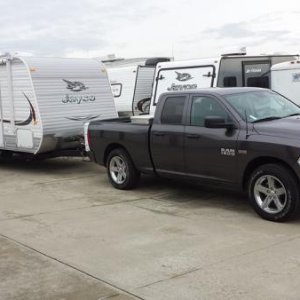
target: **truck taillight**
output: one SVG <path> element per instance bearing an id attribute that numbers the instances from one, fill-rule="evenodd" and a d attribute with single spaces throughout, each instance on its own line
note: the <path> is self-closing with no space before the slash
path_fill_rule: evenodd
<path id="1" fill-rule="evenodd" d="M 89 146 L 91 141 L 89 127 L 89 123 L 85 123 L 84 126 L 84 131 L 85 147 L 85 151 L 88 152 L 90 151 L 90 147 Z"/>
<path id="2" fill-rule="evenodd" d="M 90 145 L 91 139 L 91 135 L 89 129 L 87 132 L 87 140 L 89 147 Z"/>

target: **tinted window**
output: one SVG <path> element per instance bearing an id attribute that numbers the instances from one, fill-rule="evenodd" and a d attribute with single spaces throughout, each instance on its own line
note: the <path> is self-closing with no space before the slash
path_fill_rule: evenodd
<path id="1" fill-rule="evenodd" d="M 226 122 L 230 119 L 228 114 L 217 100 L 213 98 L 202 96 L 196 96 L 198 97 L 193 97 L 192 103 L 191 116 L 191 125 L 204 127 L 204 121 L 206 117 L 210 116 L 214 116 L 224 118 Z"/>
<path id="2" fill-rule="evenodd" d="M 185 101 L 185 97 L 168 97 L 165 102 L 164 105 L 161 117 L 161 123 L 166 124 L 171 124 L 175 125 L 182 124 L 183 120 L 183 113 Z"/>
<path id="3" fill-rule="evenodd" d="M 223 84 L 224 87 L 236 87 L 237 85 L 237 78 L 235 76 L 232 76 L 228 77 L 224 77 Z"/>
<path id="4" fill-rule="evenodd" d="M 251 92 L 247 92 L 229 95 L 224 96 L 232 107 L 233 106 L 244 120 L 247 118 L 249 122 L 256 122 L 260 120 L 267 118 L 284 118 L 290 115 L 296 114 L 300 114 L 300 108 L 282 96 L 278 94 L 271 91 L 255 91 Z"/>
<path id="5" fill-rule="evenodd" d="M 247 86 L 250 87 L 254 87 L 269 88 L 269 77 L 265 76 L 263 77 L 251 77 L 247 79 Z"/>

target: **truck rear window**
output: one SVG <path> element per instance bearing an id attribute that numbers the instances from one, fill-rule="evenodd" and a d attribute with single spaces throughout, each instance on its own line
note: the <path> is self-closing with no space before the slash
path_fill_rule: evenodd
<path id="1" fill-rule="evenodd" d="M 161 123 L 164 124 L 169 124 L 178 125 L 182 124 L 183 120 L 183 114 L 185 101 L 185 97 L 177 96 L 175 97 L 168 97 L 165 102 L 161 116 Z"/>

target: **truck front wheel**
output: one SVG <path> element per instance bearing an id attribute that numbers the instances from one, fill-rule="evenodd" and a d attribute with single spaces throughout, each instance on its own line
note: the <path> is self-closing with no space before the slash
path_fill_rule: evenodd
<path id="1" fill-rule="evenodd" d="M 290 218 L 297 212 L 299 204 L 299 193 L 297 180 L 290 170 L 279 164 L 266 164 L 256 169 L 252 174 L 249 181 L 248 191 L 251 204 L 256 212 L 263 218 L 272 221 L 282 222 Z"/>
<path id="2" fill-rule="evenodd" d="M 111 183 L 115 188 L 119 189 L 128 190 L 133 188 L 137 183 L 141 174 L 138 171 L 135 167 L 130 157 L 126 151 L 121 148 L 111 151 L 107 160 L 107 170 L 109 179 Z"/>

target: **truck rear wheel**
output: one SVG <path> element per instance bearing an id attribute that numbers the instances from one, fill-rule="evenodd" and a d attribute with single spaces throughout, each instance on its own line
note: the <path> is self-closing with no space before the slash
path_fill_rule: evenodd
<path id="1" fill-rule="evenodd" d="M 128 190 L 133 188 L 137 183 L 141 174 L 138 171 L 135 167 L 130 157 L 126 151 L 121 148 L 119 148 L 110 152 L 108 156 L 107 163 L 107 170 L 109 179 L 111 183 L 115 188 L 119 189 Z"/>
<path id="2" fill-rule="evenodd" d="M 256 169 L 250 177 L 248 189 L 250 202 L 256 212 L 263 218 L 271 221 L 282 222 L 289 219 L 298 211 L 299 201 L 299 190 L 297 181 L 291 171 L 279 164 L 266 164 Z"/>

